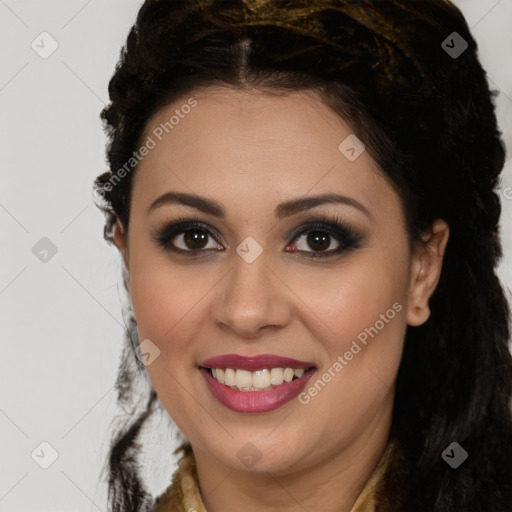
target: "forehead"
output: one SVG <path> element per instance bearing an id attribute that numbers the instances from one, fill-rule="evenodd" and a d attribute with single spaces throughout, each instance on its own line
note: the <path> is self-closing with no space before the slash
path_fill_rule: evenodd
<path id="1" fill-rule="evenodd" d="M 147 204 L 157 195 L 170 190 L 180 190 L 220 198 L 225 203 L 245 201 L 245 206 L 253 208 L 267 203 L 310 194 L 337 192 L 366 198 L 366 203 L 399 201 L 368 152 L 364 151 L 354 160 L 348 158 L 342 149 L 353 140 L 353 131 L 349 124 L 338 116 L 314 92 L 296 92 L 284 94 L 272 94 L 262 91 L 244 91 L 227 88 L 206 88 L 190 94 L 161 109 L 148 121 L 142 140 L 152 139 L 155 145 L 139 164 L 135 177 L 133 197 Z"/>

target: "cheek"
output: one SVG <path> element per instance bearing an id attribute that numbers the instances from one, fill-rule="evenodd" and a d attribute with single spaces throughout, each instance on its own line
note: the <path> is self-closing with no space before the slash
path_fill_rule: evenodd
<path id="1" fill-rule="evenodd" d="M 148 261 L 144 265 L 144 272 L 137 272 L 137 265 L 133 270 L 130 280 L 130 288 L 134 312 L 136 317 L 140 335 L 151 339 L 152 337 L 163 342 L 167 339 L 182 339 L 175 334 L 180 331 L 183 325 L 189 325 L 199 310 L 201 300 L 213 286 L 215 280 L 209 279 L 207 273 L 201 276 L 195 271 L 185 271 L 171 267 L 168 263 L 153 264 Z"/>
<path id="2" fill-rule="evenodd" d="M 344 416 L 355 411 L 368 421 L 389 395 L 400 364 L 406 327 L 405 307 L 407 295 L 409 254 L 405 243 L 390 250 L 367 250 L 356 255 L 324 278 L 315 280 L 313 275 L 305 273 L 301 283 L 301 291 L 307 299 L 307 305 L 315 314 L 312 320 L 316 326 L 316 338 L 322 342 L 325 356 L 318 378 L 303 396 L 304 404 L 310 401 L 317 414 L 332 418 L 336 429 L 350 428 Z M 324 398 L 315 399 L 320 393 Z M 333 402 L 339 405 L 332 409 Z"/>
<path id="3" fill-rule="evenodd" d="M 316 287 L 306 278 L 302 280 L 302 287 L 312 291 L 307 295 L 309 308 L 315 312 L 316 338 L 322 342 L 325 356 L 322 360 L 322 367 L 317 377 L 305 390 L 300 402 L 311 408 L 311 415 L 330 419 L 324 433 L 329 436 L 355 436 L 362 425 L 367 425 L 388 401 L 400 363 L 406 329 L 405 304 L 407 285 L 406 263 L 397 260 L 394 267 L 377 262 L 378 258 L 369 258 L 366 263 L 339 271 L 334 278 L 326 279 L 323 286 Z M 360 418 L 354 423 L 354 416 Z"/>
<path id="4" fill-rule="evenodd" d="M 195 364 L 195 350 L 205 341 L 199 331 L 204 327 L 211 308 L 211 296 L 226 270 L 222 268 L 213 269 L 199 263 L 179 265 L 175 263 L 162 251 L 148 250 L 133 251 L 130 263 L 130 292 L 140 340 L 149 339 L 160 349 L 161 356 L 159 360 L 161 370 L 165 368 L 184 377 Z M 147 368 L 151 376 L 156 370 L 152 366 Z"/>
<path id="5" fill-rule="evenodd" d="M 190 267 L 186 270 L 172 265 L 157 255 L 150 255 L 142 251 L 137 256 L 134 252 L 130 265 L 130 291 L 140 342 L 148 338 L 159 348 L 159 355 L 146 369 L 155 390 L 164 407 L 180 429 L 190 434 L 196 429 L 195 422 L 189 419 L 197 416 L 197 404 L 191 397 L 195 383 L 193 376 L 198 379 L 200 373 L 196 374 L 194 353 L 195 343 L 200 341 L 200 337 L 197 333 L 201 323 L 198 316 L 205 317 L 208 292 L 217 280 L 210 277 L 207 272 L 198 272 Z"/>
<path id="6" fill-rule="evenodd" d="M 379 328 L 385 322 L 386 331 L 391 331 L 390 324 L 404 322 L 403 315 L 399 315 L 400 322 L 385 321 L 390 319 L 394 321 L 398 309 L 405 309 L 408 284 L 408 266 L 407 253 L 397 251 L 388 255 L 378 250 L 368 251 L 364 253 L 354 254 L 352 258 L 331 271 L 325 270 L 301 273 L 301 280 L 294 285 L 297 294 L 314 314 L 318 326 L 327 338 L 333 341 L 332 349 L 341 350 L 348 343 L 377 322 Z"/>

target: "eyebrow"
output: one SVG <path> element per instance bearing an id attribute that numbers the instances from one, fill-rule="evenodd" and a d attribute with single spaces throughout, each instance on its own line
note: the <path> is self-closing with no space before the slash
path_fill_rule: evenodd
<path id="1" fill-rule="evenodd" d="M 367 208 L 355 199 L 345 196 L 333 193 L 329 193 L 315 196 L 311 196 L 290 200 L 279 204 L 275 209 L 274 213 L 277 218 L 281 219 L 323 204 L 344 204 L 355 208 L 366 214 L 370 219 L 374 218 Z M 180 204 L 194 208 L 206 214 L 221 218 L 226 218 L 226 212 L 222 204 L 214 200 L 203 197 L 193 194 L 177 192 L 167 192 L 153 201 L 148 210 L 148 214 L 155 209 L 167 204 Z"/>

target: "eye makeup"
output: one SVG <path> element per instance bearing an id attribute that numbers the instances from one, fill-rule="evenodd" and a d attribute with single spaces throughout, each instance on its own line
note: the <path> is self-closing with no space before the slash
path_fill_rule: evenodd
<path id="1" fill-rule="evenodd" d="M 306 258 L 320 258 L 338 256 L 347 251 L 358 249 L 363 238 L 363 233 L 338 215 L 316 214 L 308 213 L 304 218 L 310 222 L 304 222 L 285 236 L 284 241 L 290 240 L 285 250 L 292 253 L 297 253 Z M 218 230 L 194 216 L 178 216 L 177 218 L 164 222 L 152 232 L 152 238 L 161 248 L 172 253 L 193 257 L 201 257 L 216 251 L 223 251 L 225 242 Z M 330 241 L 334 240 L 339 246 L 328 251 L 300 250 L 295 248 L 289 249 L 294 242 L 307 234 L 307 243 L 315 244 L 320 240 L 321 244 L 325 245 L 326 238 Z M 180 241 L 185 248 L 177 247 L 176 240 Z M 211 241 L 215 247 L 203 248 Z M 197 244 L 202 247 L 191 247 L 187 244 L 193 245 Z"/>

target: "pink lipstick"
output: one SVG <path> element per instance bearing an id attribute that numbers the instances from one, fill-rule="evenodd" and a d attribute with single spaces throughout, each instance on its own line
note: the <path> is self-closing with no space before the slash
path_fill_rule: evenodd
<path id="1" fill-rule="evenodd" d="M 277 409 L 297 396 L 305 388 L 307 381 L 318 371 L 313 363 L 270 354 L 244 356 L 236 354 L 227 354 L 213 357 L 201 362 L 198 366 L 212 395 L 224 406 L 236 412 L 256 413 L 267 412 Z M 244 382 L 241 388 L 234 384 L 236 379 L 236 383 Z M 257 386 L 262 386 L 265 388 L 258 391 Z M 270 380 L 272 375 L 272 385 Z"/>

